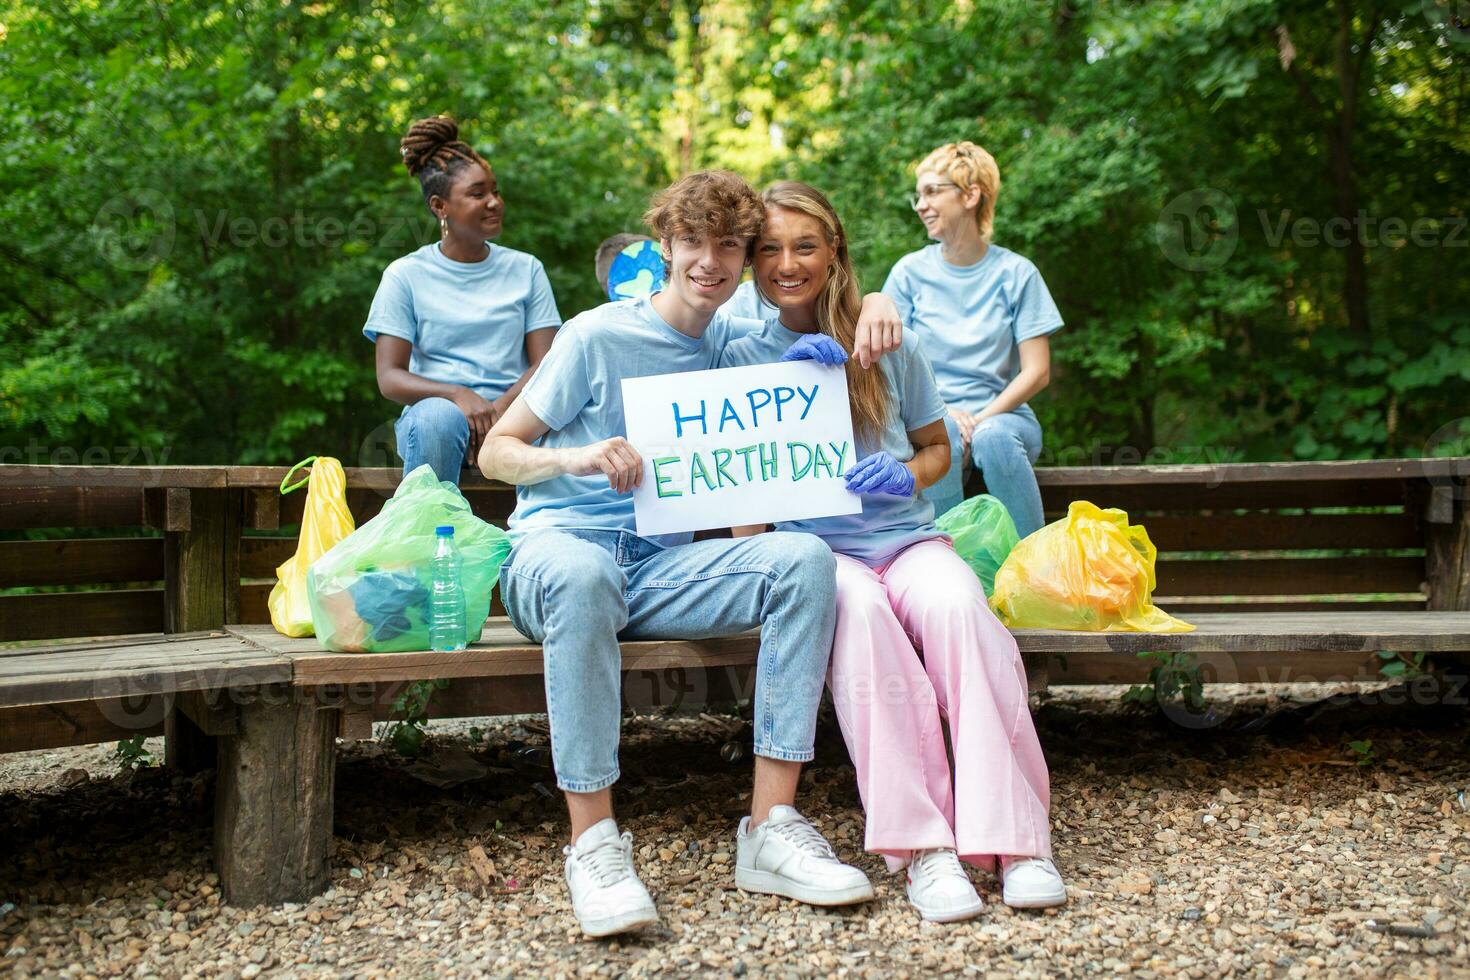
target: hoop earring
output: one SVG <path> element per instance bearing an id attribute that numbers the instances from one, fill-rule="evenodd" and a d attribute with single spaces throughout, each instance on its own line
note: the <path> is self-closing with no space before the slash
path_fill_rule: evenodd
<path id="1" fill-rule="evenodd" d="M 441 234 L 441 239 L 446 238 L 447 236 L 447 218 L 442 216 L 440 220 Z"/>

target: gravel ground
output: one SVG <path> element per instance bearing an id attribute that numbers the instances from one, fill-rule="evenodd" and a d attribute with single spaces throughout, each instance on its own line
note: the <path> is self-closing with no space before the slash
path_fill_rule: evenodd
<path id="1" fill-rule="evenodd" d="M 634 835 L 638 866 L 661 908 L 660 926 L 616 941 L 586 941 L 575 927 L 560 874 L 565 815 L 534 755 L 547 743 L 537 718 L 435 724 L 430 757 L 410 765 L 370 741 L 344 746 L 339 771 L 333 887 L 308 904 L 241 909 L 223 907 L 209 863 L 209 776 L 183 779 L 157 768 L 119 775 L 108 745 L 0 757 L 0 802 L 10 827 L 0 860 L 0 969 L 13 975 L 304 976 L 549 976 L 681 973 L 878 976 L 943 972 L 1035 976 L 1129 973 L 1191 977 L 1345 975 L 1470 976 L 1470 713 L 1463 708 L 1392 706 L 1370 695 L 1344 707 L 1295 708 L 1324 690 L 1220 686 L 1223 725 L 1200 731 L 1118 706 L 1118 688 L 1056 688 L 1036 706 L 1038 723 L 1052 768 L 1055 853 L 1073 897 L 1065 909 L 1016 914 L 1001 904 L 995 879 L 975 874 L 988 908 L 972 922 L 947 926 L 921 923 L 905 901 L 902 880 L 860 850 L 862 814 L 839 738 L 825 726 L 818 760 L 803 777 L 799 804 L 846 858 L 862 866 L 877 884 L 878 900 L 855 909 L 824 911 L 733 890 L 733 832 L 748 790 L 749 760 L 721 753 L 737 723 L 724 716 L 628 719 L 625 729 L 619 818 Z M 1372 739 L 1373 763 L 1359 767 L 1344 745 L 1349 739 Z"/>

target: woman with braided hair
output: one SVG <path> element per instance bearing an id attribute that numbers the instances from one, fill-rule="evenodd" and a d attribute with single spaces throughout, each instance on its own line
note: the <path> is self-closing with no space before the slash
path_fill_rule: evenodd
<path id="1" fill-rule="evenodd" d="M 501 233 L 505 205 L 492 167 L 473 147 L 459 138 L 457 123 L 448 116 L 415 120 L 400 143 L 404 165 L 420 184 L 425 203 L 439 223 L 440 239 L 392 262 L 385 270 L 362 333 L 376 346 L 376 375 L 382 395 L 405 406 L 394 428 L 405 474 L 427 462 L 440 479 L 457 483 L 464 462 L 475 458 L 486 433 L 505 411 L 549 349 L 561 319 L 542 263 L 532 255 L 490 243 Z"/>

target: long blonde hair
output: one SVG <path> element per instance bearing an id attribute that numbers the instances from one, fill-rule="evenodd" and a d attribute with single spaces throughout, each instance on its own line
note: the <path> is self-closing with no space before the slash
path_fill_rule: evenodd
<path id="1" fill-rule="evenodd" d="M 813 217 L 822 224 L 828 244 L 835 248 L 835 259 L 828 271 L 827 283 L 816 303 L 816 320 L 819 331 L 833 338 L 849 355 L 845 368 L 854 429 L 873 440 L 880 434 L 889 417 L 889 394 L 881 372 L 875 369 L 863 370 L 852 356 L 861 304 L 861 291 L 850 258 L 847 238 L 834 208 L 823 194 L 809 185 L 796 181 L 782 181 L 768 187 L 761 197 L 767 208 L 781 207 Z"/>

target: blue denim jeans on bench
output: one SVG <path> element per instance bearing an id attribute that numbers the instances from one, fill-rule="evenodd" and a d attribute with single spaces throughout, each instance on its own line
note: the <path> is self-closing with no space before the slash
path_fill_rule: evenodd
<path id="1" fill-rule="evenodd" d="M 957 425 L 952 417 L 946 415 L 945 422 L 951 443 L 951 466 L 946 476 L 925 491 L 925 496 L 934 505 L 936 518 L 964 500 L 963 484 L 971 464 L 982 472 L 988 493 L 1003 502 L 1022 538 L 1040 528 L 1044 522 L 1041 498 L 1033 467 L 1042 447 L 1042 430 L 1036 418 L 1028 412 L 1012 412 L 988 418 L 975 430 L 969 459 L 965 458 Z"/>
<path id="2" fill-rule="evenodd" d="M 816 719 L 835 628 L 835 557 L 820 539 L 804 533 L 773 532 L 742 539 L 706 540 L 666 549 L 626 531 L 546 529 L 527 532 L 516 544 L 501 571 L 502 598 L 512 623 L 526 636 L 542 644 L 553 759 L 559 788 L 572 792 L 592 792 L 609 786 L 619 778 L 617 749 L 622 705 L 619 639 L 701 639 L 735 634 L 762 627 L 754 696 L 755 754 L 775 759 L 804 762 L 812 759 Z"/>
<path id="3" fill-rule="evenodd" d="M 458 485 L 462 468 L 465 464 L 469 441 L 469 425 L 466 417 L 451 400 L 432 396 L 405 407 L 395 425 L 397 450 L 404 463 L 404 476 L 427 462 L 441 481 L 448 481 Z"/>

